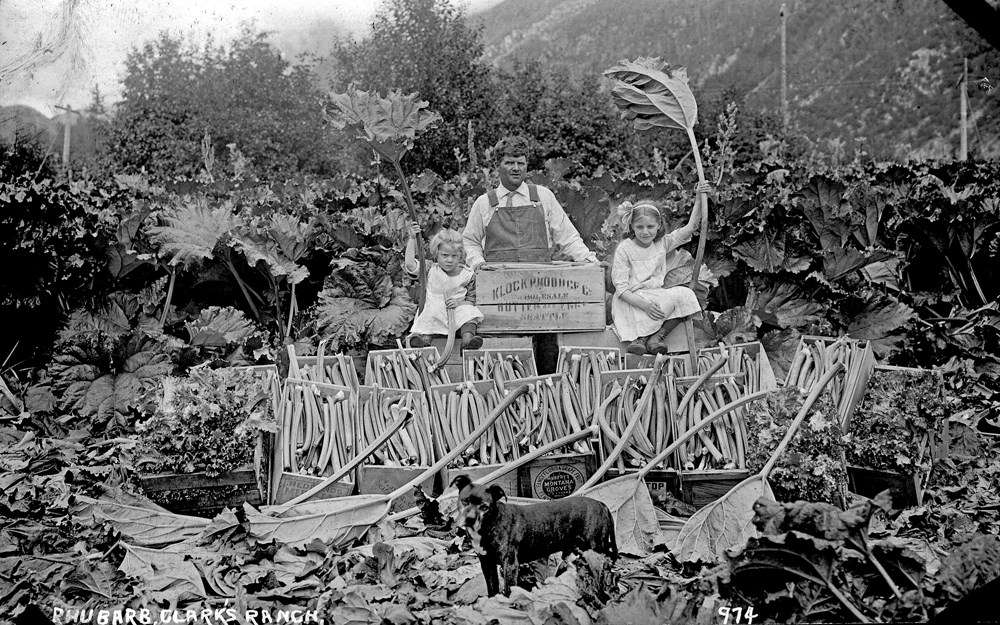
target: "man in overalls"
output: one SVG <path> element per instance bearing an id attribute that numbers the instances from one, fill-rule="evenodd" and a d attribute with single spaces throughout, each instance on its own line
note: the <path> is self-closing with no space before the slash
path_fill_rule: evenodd
<path id="1" fill-rule="evenodd" d="M 471 209 L 463 235 L 463 243 L 467 253 L 467 264 L 474 270 L 485 262 L 498 263 L 521 262 L 534 263 L 552 261 L 552 248 L 557 245 L 561 255 L 576 261 L 597 262 L 596 256 L 586 245 L 552 192 L 544 187 L 523 182 L 527 173 L 527 159 L 530 147 L 526 139 L 517 136 L 501 139 L 494 148 L 500 182 L 500 186 L 477 198 Z"/>

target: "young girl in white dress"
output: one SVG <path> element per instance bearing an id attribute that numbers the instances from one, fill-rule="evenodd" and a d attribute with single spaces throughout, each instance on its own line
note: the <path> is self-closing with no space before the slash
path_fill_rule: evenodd
<path id="1" fill-rule="evenodd" d="M 451 229 L 443 229 L 432 237 L 429 246 L 429 256 L 437 261 L 428 263 L 426 299 L 424 307 L 414 320 L 408 342 L 411 347 L 429 347 L 433 335 L 448 335 L 447 310 L 454 309 L 455 324 L 463 349 L 477 349 L 482 347 L 483 339 L 475 333 L 484 316 L 475 305 L 475 273 L 466 266 L 466 255 L 461 234 Z M 413 276 L 418 276 L 419 265 L 415 257 L 416 237 L 420 235 L 420 226 L 414 223 L 410 229 L 404 257 L 404 269 Z"/>
<path id="2" fill-rule="evenodd" d="M 629 354 L 667 353 L 666 337 L 684 318 L 700 316 L 701 308 L 695 293 L 686 286 L 663 287 L 669 260 L 679 246 L 690 241 L 701 218 L 701 209 L 696 195 L 694 207 L 686 225 L 669 233 L 665 233 L 665 222 L 661 211 L 653 202 L 624 203 L 618 207 L 618 213 L 629 235 L 620 242 L 615 252 L 611 275 L 615 290 L 612 302 L 612 316 L 615 330 L 621 340 L 630 342 L 626 349 Z M 710 189 L 709 183 L 700 183 L 696 188 L 697 193 L 707 193 Z"/>

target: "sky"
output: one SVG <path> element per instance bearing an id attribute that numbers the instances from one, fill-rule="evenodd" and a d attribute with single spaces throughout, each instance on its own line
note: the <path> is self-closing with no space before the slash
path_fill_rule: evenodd
<path id="1" fill-rule="evenodd" d="M 225 41 L 236 35 L 243 24 L 251 23 L 260 30 L 276 31 L 276 39 L 306 30 L 321 23 L 330 24 L 361 37 L 383 0 L 0 0 L 0 105 L 26 104 L 49 116 L 59 113 L 58 105 L 80 109 L 89 105 L 95 84 L 109 103 L 117 100 L 118 84 L 128 51 L 165 30 L 201 40 L 210 32 L 216 41 Z M 451 0 L 473 12 L 501 0 Z"/>

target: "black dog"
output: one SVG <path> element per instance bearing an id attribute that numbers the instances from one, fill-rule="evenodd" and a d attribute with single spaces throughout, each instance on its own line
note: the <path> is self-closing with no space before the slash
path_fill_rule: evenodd
<path id="1" fill-rule="evenodd" d="M 501 502 L 506 496 L 502 488 L 496 485 L 486 487 L 473 483 L 467 475 L 458 475 L 451 484 L 459 489 L 458 521 L 472 537 L 473 545 L 479 556 L 489 596 L 494 596 L 500 592 L 497 566 L 502 566 L 506 595 L 518 581 L 518 565 L 562 551 L 564 556 L 576 549 L 583 551 L 590 549 L 616 559 L 618 555 L 612 514 L 604 503 L 584 497 L 571 497 L 529 505 L 509 505 Z"/>

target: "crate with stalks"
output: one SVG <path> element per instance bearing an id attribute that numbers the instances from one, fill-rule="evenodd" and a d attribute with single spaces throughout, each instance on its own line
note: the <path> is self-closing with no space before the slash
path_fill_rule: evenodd
<path id="1" fill-rule="evenodd" d="M 349 462 L 357 448 L 357 393 L 349 387 L 329 384 L 294 378 L 288 378 L 284 383 L 280 437 L 282 472 L 296 475 L 304 475 L 322 478 L 336 471 Z"/>
<path id="2" fill-rule="evenodd" d="M 470 381 L 495 380 L 501 383 L 520 378 L 532 377 L 538 375 L 533 350 L 529 348 L 507 348 L 505 349 L 491 349 L 469 350 L 464 351 L 462 355 L 463 380 Z"/>
<path id="3" fill-rule="evenodd" d="M 836 339 L 819 336 L 805 335 L 801 337 L 784 382 L 784 386 L 796 386 L 807 393 L 817 384 L 824 374 L 837 364 L 843 364 L 846 370 L 842 375 L 838 375 L 830 382 L 829 390 L 837 407 L 840 425 L 845 431 L 850 429 L 850 422 L 855 409 L 863 394 L 876 359 L 870 341 L 862 341 L 842 336 Z"/>
<path id="4" fill-rule="evenodd" d="M 377 385 L 361 385 L 358 395 L 359 446 L 366 449 L 396 424 L 403 423 L 394 434 L 386 439 L 384 445 L 374 451 L 359 468 L 358 484 L 360 494 L 383 494 L 391 492 L 428 468 L 440 457 L 432 431 L 432 416 L 426 393 L 422 390 L 385 388 Z M 427 477 L 422 486 L 426 492 L 440 492 L 443 479 L 442 474 L 435 474 Z M 398 503 L 402 506 L 412 504 L 412 495 L 407 495 Z"/>
<path id="5" fill-rule="evenodd" d="M 530 453 L 565 437 L 585 431 L 590 427 L 589 416 L 585 415 L 565 375 L 559 373 L 513 380 L 507 390 L 524 387 L 527 391 L 514 406 L 518 412 L 514 422 L 520 426 L 514 433 L 522 454 Z M 549 499 L 566 496 L 578 490 L 589 478 L 596 466 L 596 456 L 590 440 L 578 440 L 564 450 L 532 460 L 520 468 L 519 479 L 521 496 Z"/>
<path id="6" fill-rule="evenodd" d="M 376 385 L 383 388 L 405 389 L 426 392 L 434 385 L 450 383 L 450 377 L 440 361 L 440 356 L 435 348 L 405 348 L 385 350 L 373 350 L 368 353 L 364 381 L 366 385 Z"/>
<path id="7" fill-rule="evenodd" d="M 583 414 L 590 420 L 600 400 L 601 390 L 601 373 L 622 370 L 621 352 L 618 348 L 598 347 L 565 347 L 560 347 L 555 372 L 565 374 L 571 391 L 578 397 Z"/>
<path id="8" fill-rule="evenodd" d="M 618 444 L 626 430 L 633 432 L 618 460 L 619 472 L 642 466 L 674 442 L 679 432 L 686 431 L 723 407 L 747 395 L 744 373 L 720 373 L 728 357 L 720 359 L 698 376 L 677 377 L 675 373 L 683 370 L 687 359 L 661 358 L 661 368 L 623 370 L 602 375 L 602 400 L 594 415 L 602 431 L 604 453 Z M 659 491 L 675 485 L 682 500 L 695 505 L 703 505 L 729 485 L 746 477 L 746 425 L 744 407 L 737 407 L 703 428 L 683 444 L 647 477 L 658 481 Z"/>
<path id="9" fill-rule="evenodd" d="M 467 381 L 431 387 L 430 395 L 433 417 L 431 421 L 432 435 L 439 444 L 442 457 L 463 443 L 499 404 L 499 392 L 492 379 L 474 382 Z M 512 406 L 498 417 L 487 431 L 449 465 L 448 470 L 459 470 L 475 480 L 521 457 L 521 448 L 516 439 L 519 425 L 515 418 L 519 412 Z M 518 492 L 517 472 L 511 472 L 499 484 L 509 493 L 514 494 Z"/>
<path id="10" fill-rule="evenodd" d="M 289 365 L 288 377 L 305 380 L 348 387 L 356 390 L 359 385 L 359 381 L 353 357 L 346 354 L 338 353 L 327 354 L 325 349 L 328 340 L 321 340 L 316 355 L 307 356 L 297 355 L 294 344 L 288 345 Z"/>

